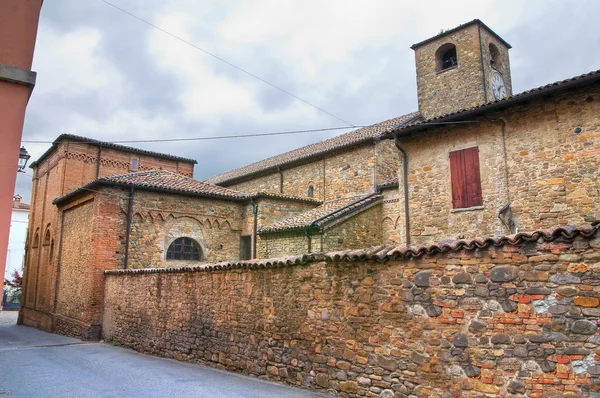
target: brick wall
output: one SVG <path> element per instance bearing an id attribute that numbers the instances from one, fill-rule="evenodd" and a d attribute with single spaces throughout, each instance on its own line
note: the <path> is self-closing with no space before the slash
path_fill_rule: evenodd
<path id="1" fill-rule="evenodd" d="M 28 252 L 24 267 L 24 303 L 20 322 L 30 326 L 40 327 L 45 330 L 52 330 L 56 281 L 58 277 L 58 267 L 60 236 L 58 232 L 60 228 L 58 210 L 51 200 L 62 196 L 82 186 L 96 178 L 98 147 L 84 143 L 63 141 L 41 162 L 34 166 L 31 205 L 27 242 Z M 103 148 L 101 153 L 100 176 L 115 174 L 122 174 L 130 172 L 131 159 L 138 158 L 138 170 L 160 168 L 191 176 L 193 172 L 193 164 L 173 160 L 157 158 L 151 156 L 135 154 L 111 148 Z M 35 248 L 33 243 L 36 233 L 39 237 L 39 244 Z M 44 242 L 45 236 L 49 236 L 48 242 Z M 107 232 L 99 231 L 100 235 Z M 110 206 L 104 208 L 110 210 Z"/>
<path id="2" fill-rule="evenodd" d="M 385 261 L 369 250 L 316 258 L 303 264 L 289 265 L 285 262 L 243 263 L 215 268 L 119 272 L 106 275 L 104 337 L 142 352 L 194 362 L 311 388 L 335 390 L 343 395 L 456 396 L 568 396 L 600 389 L 600 365 L 599 300 L 600 234 L 597 226 L 520 235 L 516 238 L 469 242 L 456 246 L 432 246 L 423 248 L 436 254 L 404 258 L 389 251 Z"/>

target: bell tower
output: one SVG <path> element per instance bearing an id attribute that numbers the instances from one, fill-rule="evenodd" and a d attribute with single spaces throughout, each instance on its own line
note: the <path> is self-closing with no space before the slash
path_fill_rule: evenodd
<path id="1" fill-rule="evenodd" d="M 435 36 L 411 46 L 415 54 L 419 111 L 428 119 L 474 107 L 512 95 L 511 77 L 508 50 L 512 47 L 482 22 L 477 19 L 452 29 L 441 32 Z"/>

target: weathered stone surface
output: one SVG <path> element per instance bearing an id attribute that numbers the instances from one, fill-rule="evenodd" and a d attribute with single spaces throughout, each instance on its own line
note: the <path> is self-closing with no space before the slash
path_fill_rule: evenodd
<path id="1" fill-rule="evenodd" d="M 525 383 L 519 380 L 511 380 L 508 386 L 508 391 L 512 394 L 521 394 L 525 393 L 526 387 Z"/>
<path id="2" fill-rule="evenodd" d="M 498 335 L 494 335 L 490 338 L 492 344 L 510 344 L 511 340 L 510 341 L 510 336 L 506 334 L 499 334 Z"/>
<path id="3" fill-rule="evenodd" d="M 393 359 L 384 357 L 385 356 L 379 356 L 378 359 L 377 364 L 381 367 L 387 370 L 394 371 L 397 369 L 398 365 L 397 361 Z"/>
<path id="4" fill-rule="evenodd" d="M 469 346 L 469 340 L 467 335 L 460 333 L 456 333 L 452 338 L 452 342 L 455 347 L 460 348 L 464 348 Z"/>
<path id="5" fill-rule="evenodd" d="M 552 372 L 556 370 L 556 364 L 553 362 L 546 360 L 540 362 L 540 367 L 544 372 L 549 373 L 547 372 Z"/>
<path id="6" fill-rule="evenodd" d="M 576 276 L 568 274 L 554 274 L 550 279 L 551 282 L 561 285 L 572 284 L 576 284 L 580 283 L 580 278 Z"/>
<path id="7" fill-rule="evenodd" d="M 487 327 L 487 323 L 481 320 L 475 319 L 474 319 L 470 322 L 469 327 L 469 331 L 472 333 L 479 333 L 485 331 Z"/>
<path id="8" fill-rule="evenodd" d="M 600 303 L 599 299 L 594 297 L 575 297 L 573 302 L 576 305 L 584 307 L 597 307 Z"/>
<path id="9" fill-rule="evenodd" d="M 329 380 L 328 375 L 323 373 L 320 373 L 316 375 L 315 379 L 315 383 L 319 386 L 323 388 L 329 388 Z"/>
<path id="10" fill-rule="evenodd" d="M 573 286 L 561 286 L 556 289 L 556 290 L 558 294 L 564 297 L 572 297 L 578 295 L 580 291 L 577 287 Z"/>
<path id="11" fill-rule="evenodd" d="M 517 278 L 518 274 L 518 268 L 513 266 L 496 266 L 490 270 L 490 278 L 493 282 L 497 282 L 501 283 L 505 282 L 509 282 Z"/>
<path id="12" fill-rule="evenodd" d="M 571 328 L 571 332 L 579 334 L 590 335 L 595 333 L 598 327 L 596 323 L 586 320 L 577 320 L 572 324 Z"/>
<path id="13" fill-rule="evenodd" d="M 456 284 L 471 284 L 472 282 L 472 278 L 470 274 L 466 272 L 460 272 L 452 277 L 452 282 Z"/>
<path id="14" fill-rule="evenodd" d="M 339 389 L 344 392 L 351 393 L 356 393 L 358 390 L 358 383 L 354 381 L 341 381 L 339 384 Z"/>
<path id="15" fill-rule="evenodd" d="M 416 273 L 414 277 L 414 284 L 419 287 L 428 287 L 430 284 L 430 279 L 431 273 L 428 271 L 421 271 L 417 273 Z"/>
<path id="16" fill-rule="evenodd" d="M 471 365 L 468 365 L 464 367 L 464 371 L 467 376 L 470 377 L 477 377 L 480 375 L 481 371 L 479 367 Z"/>

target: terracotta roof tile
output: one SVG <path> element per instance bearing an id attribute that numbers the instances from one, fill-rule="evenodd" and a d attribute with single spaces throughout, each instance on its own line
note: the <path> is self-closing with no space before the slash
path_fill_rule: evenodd
<path id="1" fill-rule="evenodd" d="M 397 128 L 402 125 L 411 121 L 420 116 L 419 112 L 414 112 L 402 116 L 387 120 L 377 124 L 356 130 L 325 140 L 312 144 L 269 158 L 214 176 L 206 180 L 207 183 L 216 184 L 225 184 L 229 182 L 273 169 L 273 170 L 284 165 L 300 161 L 332 151 L 357 144 L 372 139 Z"/>
<path id="2" fill-rule="evenodd" d="M 309 227 L 322 228 L 334 220 L 354 214 L 358 211 L 364 210 L 383 197 L 377 194 L 369 194 L 369 195 L 358 197 L 353 197 L 324 202 L 321 206 L 315 208 L 291 217 L 260 228 L 259 233 L 270 233 L 301 229 Z"/>
<path id="3" fill-rule="evenodd" d="M 145 150 L 123 145 L 84 137 L 70 134 L 61 134 L 55 139 L 50 148 L 35 161 L 31 163 L 30 168 L 33 168 L 53 151 L 63 139 L 77 142 L 86 143 L 96 146 L 100 146 L 108 148 L 112 148 L 127 152 L 151 156 L 159 158 L 181 161 L 187 163 L 197 164 L 197 160 L 180 157 L 168 154 Z"/>
<path id="4" fill-rule="evenodd" d="M 568 226 L 546 230 L 540 230 L 530 233 L 520 233 L 508 236 L 434 243 L 428 245 L 408 247 L 402 246 L 397 247 L 381 245 L 364 249 L 325 253 L 316 253 L 268 259 L 260 259 L 245 261 L 233 261 L 210 264 L 202 264 L 190 267 L 158 268 L 122 270 L 114 270 L 104 271 L 108 275 L 132 274 L 207 272 L 226 269 L 259 269 L 301 265 L 317 262 L 354 262 L 358 261 L 379 262 L 409 258 L 417 258 L 446 252 L 467 250 L 471 251 L 491 247 L 510 246 L 517 246 L 527 242 L 551 242 L 557 239 L 572 241 L 579 237 L 589 238 L 600 232 L 600 221 L 596 221 L 591 224 L 578 227 Z"/>
<path id="5" fill-rule="evenodd" d="M 99 178 L 80 188 L 62 197 L 56 199 L 52 202 L 55 204 L 62 202 L 83 191 L 88 191 L 93 187 L 99 185 L 110 185 L 130 186 L 138 189 L 161 190 L 167 191 L 178 194 L 187 194 L 193 196 L 199 196 L 223 198 L 228 199 L 248 199 L 247 195 L 237 191 L 201 182 L 174 172 L 163 170 L 150 170 L 152 171 L 136 172 L 119 175 L 108 176 Z"/>
<path id="6" fill-rule="evenodd" d="M 392 131 L 382 133 L 380 138 L 390 138 L 401 132 L 412 130 L 419 127 L 424 128 L 431 124 L 438 122 L 457 119 L 471 114 L 484 112 L 502 106 L 507 106 L 513 103 L 517 103 L 528 99 L 543 96 L 555 91 L 572 87 L 575 85 L 581 85 L 591 81 L 600 81 L 600 70 L 596 70 L 591 72 L 524 91 L 520 93 L 470 108 L 461 109 L 454 112 L 438 116 L 434 118 L 417 120 L 407 123 Z"/>
<path id="7" fill-rule="evenodd" d="M 320 204 L 324 201 L 314 198 L 303 197 L 288 195 L 266 191 L 260 191 L 249 195 L 252 198 L 271 198 L 292 201 L 306 202 L 309 203 Z"/>

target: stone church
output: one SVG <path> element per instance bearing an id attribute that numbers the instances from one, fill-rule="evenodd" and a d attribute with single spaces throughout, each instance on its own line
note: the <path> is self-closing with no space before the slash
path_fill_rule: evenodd
<path id="1" fill-rule="evenodd" d="M 24 324 L 84 338 L 98 338 L 102 318 L 104 271 L 113 269 L 187 266 L 224 261 L 239 261 L 355 249 L 378 245 L 417 245 L 440 240 L 504 235 L 522 231 L 589 222 L 600 218 L 600 70 L 517 94 L 512 93 L 508 43 L 477 19 L 414 45 L 419 110 L 199 181 L 192 179 L 195 160 L 69 135 L 59 135 L 49 150 L 33 163 L 33 194 L 26 259 L 24 297 L 19 321 Z"/>

